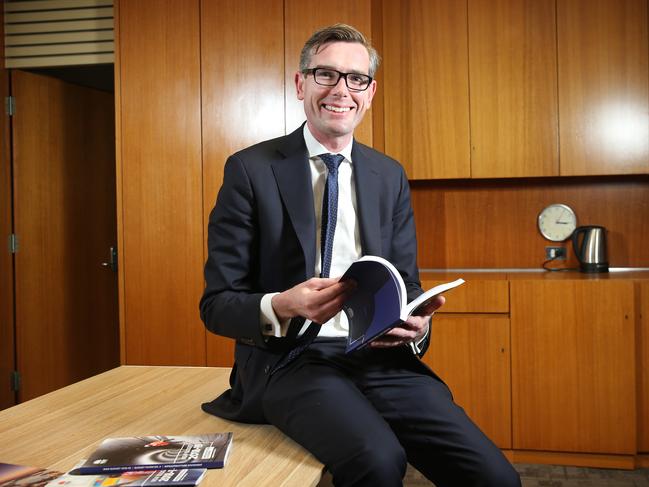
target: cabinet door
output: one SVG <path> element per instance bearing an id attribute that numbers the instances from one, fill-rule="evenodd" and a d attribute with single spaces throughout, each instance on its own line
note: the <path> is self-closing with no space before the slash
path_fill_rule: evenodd
<path id="1" fill-rule="evenodd" d="M 347 23 L 361 31 L 368 39 L 372 39 L 371 18 L 371 7 L 370 0 L 332 0 L 325 2 L 314 0 L 285 0 L 285 88 L 286 110 L 286 131 L 291 132 L 306 120 L 302 102 L 297 100 L 294 75 L 299 68 L 299 60 L 301 49 L 309 37 L 318 29 L 337 23 Z M 371 146 L 373 142 L 372 125 L 372 112 L 369 111 L 355 131 L 355 138 L 361 142 Z"/>
<path id="2" fill-rule="evenodd" d="M 226 158 L 236 151 L 262 141 L 283 135 L 285 122 L 284 111 L 284 42 L 283 1 L 277 0 L 203 0 L 201 4 L 201 75 L 202 97 L 204 228 L 222 182 L 223 169 Z M 234 340 L 207 333 L 207 366 L 232 366 Z"/>
<path id="3" fill-rule="evenodd" d="M 470 178 L 468 64 L 467 41 L 467 3 L 454 0 L 411 0 L 406 2 L 384 1 L 382 15 L 383 47 L 383 83 L 385 143 L 385 152 L 404 164 L 409 179 Z"/>
<path id="4" fill-rule="evenodd" d="M 127 0 L 118 3 L 118 118 L 119 175 L 118 180 L 122 241 L 120 261 L 123 283 L 122 317 L 123 361 L 127 364 L 176 365 L 205 365 L 205 330 L 198 315 L 198 302 L 203 290 L 203 215 L 201 144 L 199 1 Z"/>
<path id="5" fill-rule="evenodd" d="M 647 0 L 563 0 L 558 2 L 558 35 L 560 146 L 561 175 L 587 175 L 649 173 L 649 59 L 647 9 Z"/>
<path id="6" fill-rule="evenodd" d="M 636 396 L 633 282 L 618 280 L 572 280 L 524 281 L 511 281 L 512 371 L 513 445 L 514 449 L 619 454 L 633 454 L 636 450 Z"/>
<path id="7" fill-rule="evenodd" d="M 559 175 L 555 0 L 469 0 L 468 8 L 469 30 L 469 66 L 471 121 L 471 173 L 473 178 L 498 177 L 551 176 Z"/>
<path id="8" fill-rule="evenodd" d="M 649 453 L 649 280 L 645 280 L 636 282 L 636 302 L 639 308 L 638 312 L 639 323 L 637 369 L 639 375 L 638 380 L 638 451 L 645 454 Z"/>
<path id="9" fill-rule="evenodd" d="M 511 416 L 509 322 L 507 315 L 436 314 L 432 322 L 430 348 L 423 360 L 445 381 L 452 391 L 455 402 L 462 406 L 470 417 L 495 444 L 501 448 L 511 448 Z"/>

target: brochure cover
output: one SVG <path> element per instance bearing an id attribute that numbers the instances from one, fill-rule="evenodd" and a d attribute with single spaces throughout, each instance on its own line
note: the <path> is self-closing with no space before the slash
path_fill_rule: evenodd
<path id="1" fill-rule="evenodd" d="M 140 436 L 111 438 L 104 440 L 85 462 L 69 473 L 74 474 L 93 474 L 131 470 L 159 470 L 173 468 L 222 468 L 226 463 L 232 442 L 232 433 L 218 433 L 193 436 Z"/>
<path id="2" fill-rule="evenodd" d="M 142 470 L 92 475 L 79 475 L 65 474 L 49 482 L 45 487 L 108 487 L 124 485 L 131 487 L 158 486 L 194 487 L 200 483 L 206 473 L 207 469 L 166 469 L 164 470 Z"/>
<path id="3" fill-rule="evenodd" d="M 44 487 L 49 481 L 62 475 L 61 472 L 40 468 L 4 463 L 0 463 L 0 487 Z"/>
<path id="4" fill-rule="evenodd" d="M 452 282 L 442 284 L 426 291 L 410 303 L 406 303 L 407 297 L 405 285 L 401 276 L 391 263 L 381 257 L 373 256 L 365 256 L 352 264 L 340 279 L 345 280 L 350 279 L 356 281 L 356 288 L 343 305 L 343 310 L 347 316 L 349 324 L 349 332 L 346 353 L 362 348 L 391 329 L 397 326 L 411 316 L 420 314 L 434 297 L 464 283 L 464 279 L 458 279 Z"/>

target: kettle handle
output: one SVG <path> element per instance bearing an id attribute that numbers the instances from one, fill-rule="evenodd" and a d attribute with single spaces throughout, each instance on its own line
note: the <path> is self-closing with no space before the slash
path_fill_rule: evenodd
<path id="1" fill-rule="evenodd" d="M 582 256 L 580 250 L 578 250 L 578 243 L 579 235 L 585 232 L 588 228 L 589 227 L 577 227 L 573 232 L 572 237 L 571 235 L 572 240 L 573 250 L 577 258 L 581 263 L 582 260 Z"/>

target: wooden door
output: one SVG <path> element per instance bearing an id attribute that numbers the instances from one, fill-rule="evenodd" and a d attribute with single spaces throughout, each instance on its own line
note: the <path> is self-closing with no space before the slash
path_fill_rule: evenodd
<path id="1" fill-rule="evenodd" d="M 636 454 L 636 387 L 634 286 L 631 280 L 552 280 L 539 281 L 513 280 L 511 284 L 513 449 L 591 453 Z"/>
<path id="2" fill-rule="evenodd" d="M 238 150 L 262 141 L 283 135 L 285 126 L 284 77 L 284 41 L 283 0 L 203 0 L 201 4 L 201 91 L 203 147 L 203 225 L 205 229 L 222 181 L 224 164 L 228 156 Z M 232 366 L 234 359 L 234 340 L 207 333 L 207 366 Z M 220 25 L 221 29 L 214 29 L 213 25 Z"/>
<path id="3" fill-rule="evenodd" d="M 416 0 L 401 2 L 385 0 L 382 6 L 383 57 L 385 152 L 403 164 L 410 179 L 459 178 L 470 177 L 468 58 L 467 39 L 467 3 L 454 0 Z"/>
<path id="4" fill-rule="evenodd" d="M 559 175 L 555 0 L 469 0 L 468 8 L 469 30 L 469 68 L 471 119 L 471 176 L 475 178 L 542 176 L 555 176 Z"/>
<path id="5" fill-rule="evenodd" d="M 468 415 L 497 446 L 504 449 L 511 449 L 511 411 L 509 317 L 505 315 L 493 314 L 436 314 L 432 323 L 430 348 L 423 360 L 445 381 L 452 391 L 455 402 L 464 408 Z M 453 300 L 449 293 L 449 300 Z"/>
<path id="6" fill-rule="evenodd" d="M 0 385 L 0 409 L 15 405 L 16 395 L 12 387 L 11 378 L 15 368 L 14 319 L 13 298 L 14 294 L 13 285 L 13 255 L 7 251 L 0 251 L 0 377 L 2 381 Z M 12 208 L 10 132 L 9 117 L 3 115 L 0 125 L 0 236 L 9 236 L 12 232 Z M 0 96 L 3 100 L 9 94 L 8 71 L 1 69 L 0 74 Z"/>
<path id="7" fill-rule="evenodd" d="M 15 368 L 15 361 L 13 291 L 13 255 L 8 252 L 0 252 L 0 381 L 0 409 L 15 405 L 16 395 L 12 387 L 11 378 Z M 8 116 L 2 115 L 0 125 L 0 235 L 10 235 L 13 230 L 11 176 L 10 125 Z M 5 99 L 9 94 L 9 71 L 0 67 L 0 98 Z M 3 11 L 0 9 L 0 49 L 4 52 L 4 34 Z"/>
<path id="8" fill-rule="evenodd" d="M 173 365 L 205 365 L 206 332 L 199 316 L 198 305 L 203 289 L 203 245 L 204 239 L 201 144 L 200 23 L 199 1 L 169 0 L 129 0 L 117 2 L 117 83 L 119 192 L 121 256 L 122 335 L 123 361 L 128 364 Z"/>
<path id="9" fill-rule="evenodd" d="M 563 0 L 557 2 L 559 90 L 560 144 L 561 176 L 649 173 L 649 57 L 647 0 Z"/>
<path id="10" fill-rule="evenodd" d="M 114 123 L 114 103 L 112 94 L 81 87 L 52 78 L 20 71 L 12 71 L 12 91 L 16 101 L 16 111 L 13 117 L 13 168 L 15 232 L 18 236 L 19 248 L 15 255 L 15 303 L 17 368 L 21 375 L 20 401 L 26 400 L 114 367 L 119 363 L 118 342 L 117 279 L 115 272 L 100 265 L 109 258 L 109 247 L 116 244 Z"/>

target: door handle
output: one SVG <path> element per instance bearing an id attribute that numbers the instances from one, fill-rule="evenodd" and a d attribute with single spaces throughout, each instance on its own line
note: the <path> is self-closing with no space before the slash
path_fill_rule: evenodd
<path id="1" fill-rule="evenodd" d="M 103 262 L 102 261 L 101 266 L 105 268 L 110 268 L 113 272 L 117 272 L 117 248 L 112 246 L 109 249 L 109 258 L 108 262 Z"/>

